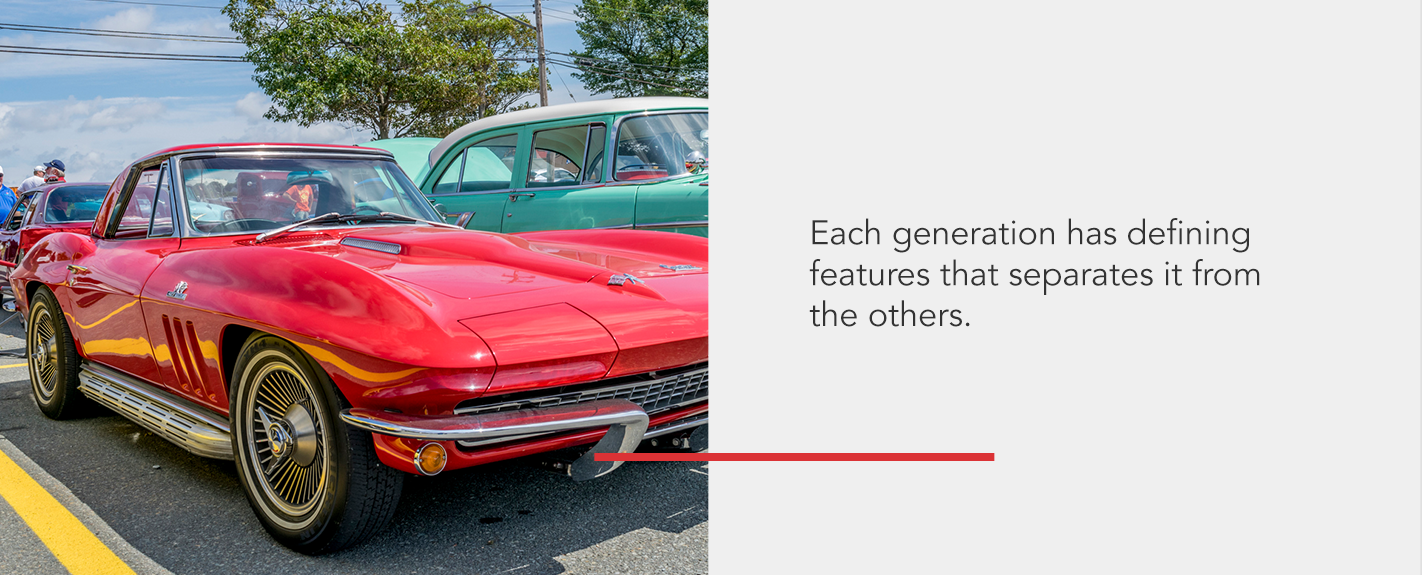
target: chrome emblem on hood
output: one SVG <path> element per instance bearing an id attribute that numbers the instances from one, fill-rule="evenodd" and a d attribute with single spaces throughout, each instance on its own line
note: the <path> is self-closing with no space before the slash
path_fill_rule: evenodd
<path id="1" fill-rule="evenodd" d="M 185 300 L 187 296 L 186 296 L 185 292 L 189 285 L 184 281 L 180 281 L 174 289 L 166 294 L 168 297 L 180 300 Z"/>
<path id="2" fill-rule="evenodd" d="M 608 285 L 620 286 L 630 282 L 635 285 L 640 283 L 645 285 L 645 282 L 630 274 L 614 274 L 608 278 Z"/>
<path id="3" fill-rule="evenodd" d="M 702 269 L 701 267 L 689 265 L 674 265 L 660 264 L 659 267 L 675 271 L 698 271 Z"/>

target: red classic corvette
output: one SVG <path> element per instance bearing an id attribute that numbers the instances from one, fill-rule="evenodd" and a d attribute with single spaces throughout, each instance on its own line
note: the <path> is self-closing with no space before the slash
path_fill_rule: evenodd
<path id="1" fill-rule="evenodd" d="M 389 522 L 406 472 L 427 474 L 538 453 L 553 459 L 550 466 L 580 480 L 607 474 L 618 464 L 594 460 L 595 453 L 634 451 L 643 439 L 660 435 L 683 447 L 703 447 L 708 420 L 707 243 L 703 237 L 626 230 L 582 230 L 503 235 L 448 227 L 383 149 L 266 143 L 173 147 L 135 160 L 112 184 L 88 233 L 56 233 L 37 242 L 9 278 L 26 318 L 30 373 L 38 406 L 48 417 L 65 418 L 100 403 L 199 455 L 234 460 L 253 510 L 276 540 L 303 553 L 328 552 L 358 543 Z"/>

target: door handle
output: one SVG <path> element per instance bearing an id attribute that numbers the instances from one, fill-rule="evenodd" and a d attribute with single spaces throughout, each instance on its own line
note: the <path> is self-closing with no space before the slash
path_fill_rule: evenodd
<path id="1" fill-rule="evenodd" d="M 71 264 L 67 266 L 68 270 L 73 273 L 77 274 L 82 273 L 87 273 L 89 270 L 85 267 Z"/>
<path id="2" fill-rule="evenodd" d="M 516 202 L 518 197 L 528 197 L 532 198 L 537 194 L 526 191 L 525 193 L 513 193 L 509 196 L 511 202 Z"/>

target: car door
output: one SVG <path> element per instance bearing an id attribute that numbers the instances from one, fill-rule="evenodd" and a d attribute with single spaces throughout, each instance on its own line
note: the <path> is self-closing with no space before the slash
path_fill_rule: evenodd
<path id="1" fill-rule="evenodd" d="M 29 213 L 30 207 L 38 193 L 30 193 L 22 196 L 15 204 L 5 218 L 3 227 L 0 232 L 0 250 L 4 250 L 0 257 L 7 261 L 18 263 L 22 254 L 20 243 L 20 233 L 25 217 Z"/>
<path id="2" fill-rule="evenodd" d="M 143 284 L 164 257 L 178 249 L 180 240 L 172 234 L 149 236 L 158 190 L 167 191 L 166 171 L 163 164 L 138 170 L 126 185 L 99 237 L 95 239 L 95 249 L 92 254 L 78 257 L 69 264 L 69 276 L 66 289 L 73 333 L 83 355 L 92 361 L 115 368 L 150 382 L 160 382 L 151 338 L 146 328 L 140 301 Z"/>
<path id="3" fill-rule="evenodd" d="M 603 184 L 608 132 L 606 120 L 584 120 L 543 124 L 530 128 L 528 153 L 519 155 L 524 160 L 520 186 L 510 191 L 501 232 L 509 233 L 541 230 L 631 227 L 633 223 L 636 185 L 607 186 Z"/>
<path id="4" fill-rule="evenodd" d="M 465 222 L 465 228 L 500 232 L 504 215 L 502 211 L 513 183 L 513 168 L 518 158 L 518 131 L 480 135 L 478 141 L 452 154 L 448 152 L 434 168 L 443 172 L 426 195 L 433 201 L 444 206 L 450 223 Z"/>

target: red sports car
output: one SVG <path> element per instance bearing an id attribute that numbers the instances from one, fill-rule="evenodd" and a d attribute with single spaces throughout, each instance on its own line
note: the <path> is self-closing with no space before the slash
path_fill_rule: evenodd
<path id="1" fill-rule="evenodd" d="M 94 182 L 90 183 L 66 183 L 50 184 L 32 189 L 22 194 L 4 221 L 5 225 L 0 230 L 0 260 L 17 263 L 41 237 L 61 231 L 81 232 L 85 233 L 91 228 L 98 209 L 109 187 L 107 183 Z"/>
<path id="2" fill-rule="evenodd" d="M 449 227 L 383 150 L 342 146 L 229 144 L 172 148 L 145 156 L 128 166 L 110 188 L 88 233 L 55 233 L 39 241 L 9 279 L 26 317 L 30 373 L 39 409 L 52 418 L 70 417 L 97 401 L 200 456 L 234 459 L 252 508 L 275 539 L 297 550 L 314 554 L 348 547 L 372 535 L 391 518 L 406 473 L 426 475 L 521 456 L 561 457 L 550 466 L 581 480 L 609 473 L 618 464 L 594 460 L 597 453 L 632 451 L 646 438 L 662 435 L 681 447 L 703 447 L 708 419 L 707 244 L 704 237 L 625 230 L 582 230 L 503 235 Z"/>

